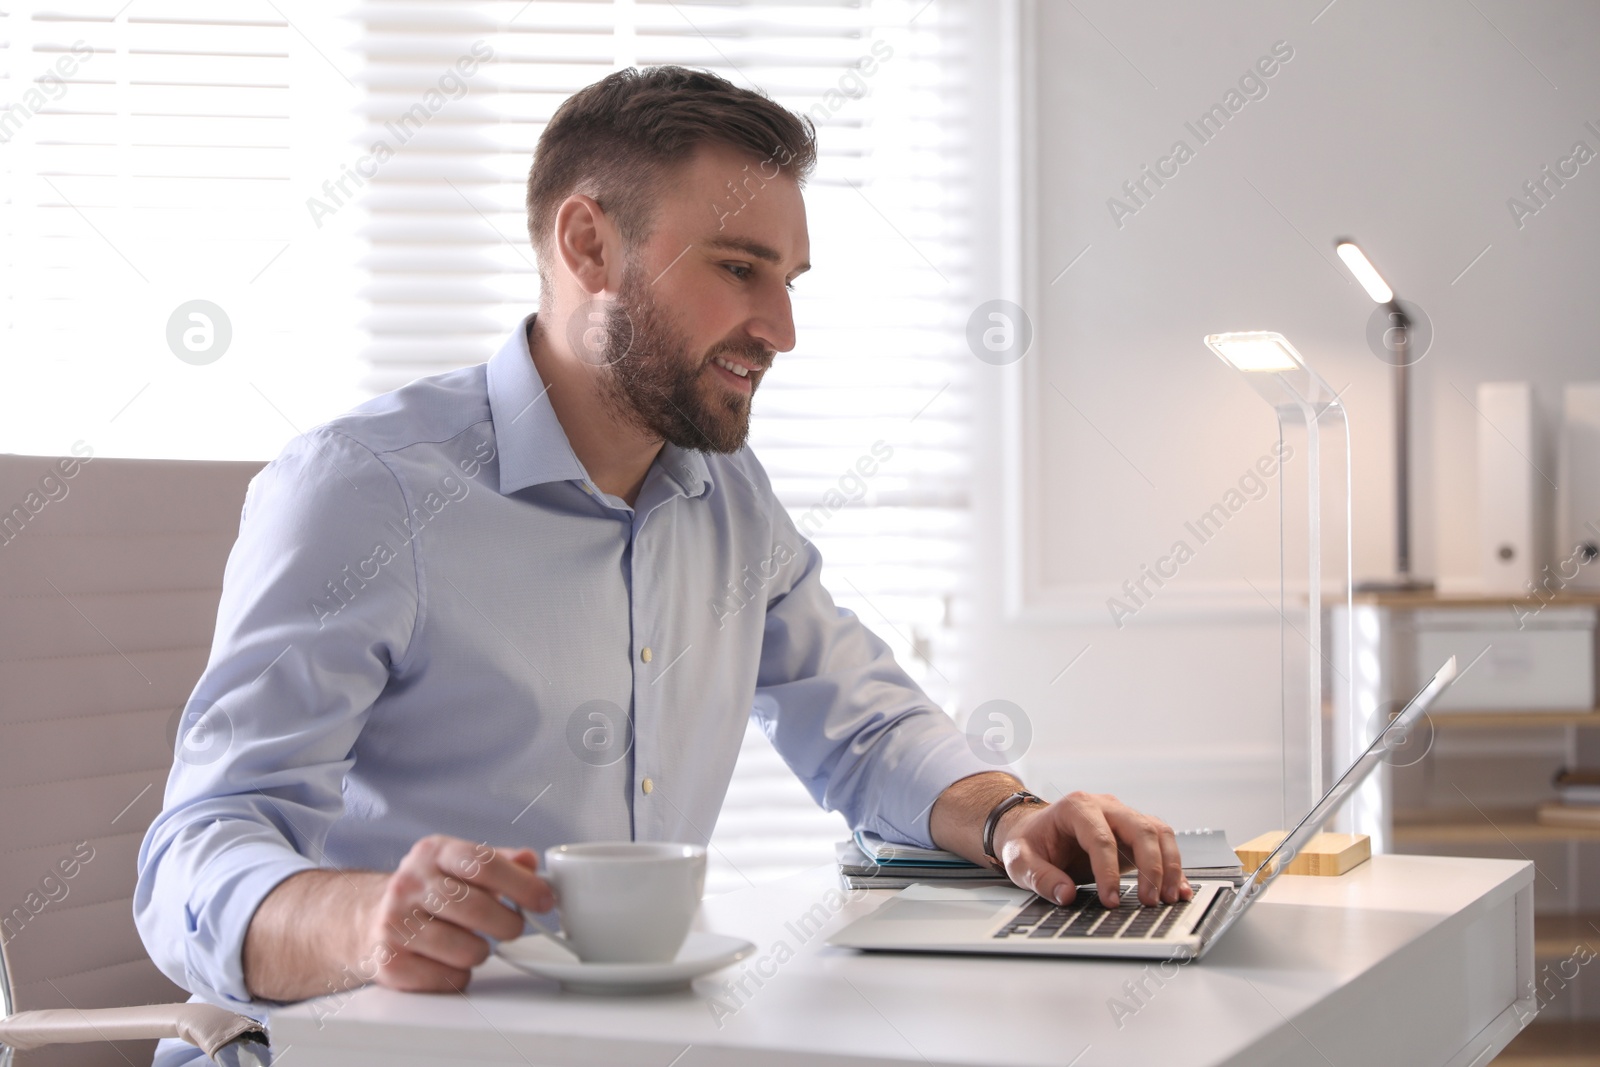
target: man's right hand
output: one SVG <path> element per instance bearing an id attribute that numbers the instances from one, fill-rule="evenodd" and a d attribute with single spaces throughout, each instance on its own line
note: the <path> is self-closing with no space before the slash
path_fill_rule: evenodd
<path id="1" fill-rule="evenodd" d="M 465 989 L 472 968 L 488 959 L 490 947 L 484 936 L 506 941 L 521 936 L 525 925 L 521 913 L 500 902 L 504 897 L 536 914 L 550 910 L 556 902 L 552 888 L 536 874 L 537 856 L 530 850 L 505 851 L 440 834 L 420 839 L 385 882 L 382 893 L 357 923 L 369 952 L 359 974 L 391 988 L 419 992 L 447 992 Z"/>
<path id="2" fill-rule="evenodd" d="M 537 857 L 530 849 L 504 850 L 441 834 L 418 840 L 393 874 L 328 870 L 304 871 L 281 882 L 261 903 L 247 932 L 243 963 L 246 982 L 253 997 L 275 1000 L 297 1000 L 349 989 L 369 981 L 405 991 L 448 992 L 464 990 L 473 967 L 487 959 L 490 949 L 487 939 L 507 940 L 520 936 L 525 926 L 520 912 L 502 902 L 502 897 L 534 913 L 554 908 L 554 891 L 537 873 Z"/>

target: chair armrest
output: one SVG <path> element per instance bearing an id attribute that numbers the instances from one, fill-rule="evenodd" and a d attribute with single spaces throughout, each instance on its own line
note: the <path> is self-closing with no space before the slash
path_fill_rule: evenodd
<path id="1" fill-rule="evenodd" d="M 0 1020 L 0 1043 L 21 1051 L 52 1044 L 169 1038 L 179 1038 L 202 1049 L 212 1058 L 224 1046 L 247 1032 L 266 1033 L 262 1024 L 251 1018 L 205 1003 L 180 1003 L 80 1010 L 74 1009 L 53 1009 L 19 1012 Z"/>

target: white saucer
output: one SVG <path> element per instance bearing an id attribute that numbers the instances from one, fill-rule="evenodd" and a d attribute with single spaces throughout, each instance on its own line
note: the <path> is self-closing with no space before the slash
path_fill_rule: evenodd
<path id="1" fill-rule="evenodd" d="M 498 944 L 496 953 L 513 966 L 528 973 L 555 979 L 566 989 L 574 992 L 612 995 L 665 992 L 686 989 L 692 979 L 747 958 L 756 949 L 753 943 L 742 939 L 706 932 L 690 932 L 675 959 L 664 963 L 583 963 L 568 947 L 541 933 Z"/>

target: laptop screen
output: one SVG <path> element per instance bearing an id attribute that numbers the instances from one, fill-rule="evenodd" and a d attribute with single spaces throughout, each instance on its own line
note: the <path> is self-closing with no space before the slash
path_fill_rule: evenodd
<path id="1" fill-rule="evenodd" d="M 1211 939 L 1216 938 L 1291 864 L 1301 850 L 1322 828 L 1340 806 L 1394 749 L 1405 743 L 1406 737 L 1431 705 L 1457 677 L 1456 657 L 1452 656 L 1423 688 L 1373 741 L 1363 753 L 1340 777 L 1307 815 L 1262 862 L 1231 902 L 1224 920 L 1207 933 Z"/>

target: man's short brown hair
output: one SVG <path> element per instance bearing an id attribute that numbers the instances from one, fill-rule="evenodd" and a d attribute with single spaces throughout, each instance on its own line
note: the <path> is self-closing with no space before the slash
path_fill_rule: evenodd
<path id="1" fill-rule="evenodd" d="M 747 152 L 762 161 L 762 179 L 771 180 L 780 170 L 802 184 L 816 162 L 815 130 L 810 120 L 790 112 L 760 92 L 739 88 L 715 74 L 674 66 L 619 70 L 573 94 L 557 108 L 538 142 L 529 174 L 526 200 L 530 238 L 538 256 L 542 292 L 550 293 L 551 277 L 546 256 L 558 207 L 575 191 L 591 196 L 615 223 L 630 246 L 649 235 L 657 191 L 669 172 L 704 144 L 718 144 Z"/>

